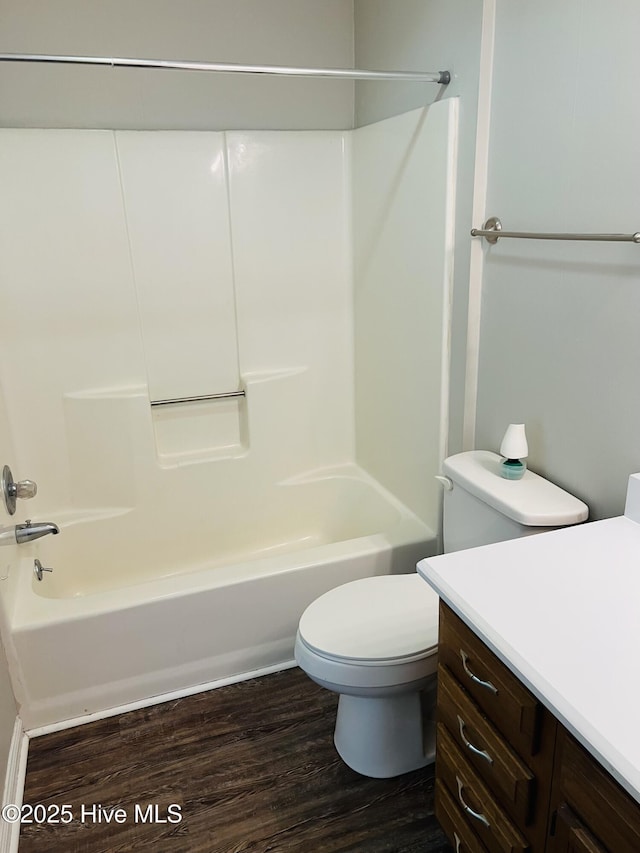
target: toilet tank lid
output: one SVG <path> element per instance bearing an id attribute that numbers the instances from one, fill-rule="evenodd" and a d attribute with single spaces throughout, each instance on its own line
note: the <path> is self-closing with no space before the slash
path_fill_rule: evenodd
<path id="1" fill-rule="evenodd" d="M 582 522 L 588 518 L 588 507 L 579 499 L 528 469 L 521 480 L 507 480 L 500 475 L 500 456 L 490 451 L 477 450 L 460 453 L 447 458 L 443 463 L 443 473 L 470 493 L 514 521 L 526 526 L 542 526 L 557 527 Z"/>

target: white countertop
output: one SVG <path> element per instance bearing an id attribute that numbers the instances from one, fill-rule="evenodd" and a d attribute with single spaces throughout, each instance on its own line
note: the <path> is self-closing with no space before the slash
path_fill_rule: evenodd
<path id="1" fill-rule="evenodd" d="M 422 560 L 417 570 L 449 606 L 461 617 L 639 803 L 640 799 L 640 514 L 635 510 L 640 503 L 640 475 L 633 475 L 636 494 L 631 502 L 628 492 L 626 515 Z"/>

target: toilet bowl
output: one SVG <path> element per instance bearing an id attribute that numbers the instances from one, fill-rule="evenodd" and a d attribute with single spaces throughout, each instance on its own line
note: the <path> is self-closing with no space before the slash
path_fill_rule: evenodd
<path id="1" fill-rule="evenodd" d="M 423 713 L 423 706 L 432 707 L 437 661 L 438 597 L 417 574 L 368 577 L 342 585 L 324 594 L 306 609 L 300 620 L 295 647 L 296 662 L 313 681 L 339 694 L 334 741 L 337 751 L 346 764 L 361 774 L 376 778 L 387 778 L 417 769 L 433 761 L 435 742 L 433 728 Z"/>

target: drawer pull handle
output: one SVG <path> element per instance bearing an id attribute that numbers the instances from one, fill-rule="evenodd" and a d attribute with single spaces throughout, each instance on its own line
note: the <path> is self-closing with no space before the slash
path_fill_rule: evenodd
<path id="1" fill-rule="evenodd" d="M 471 752 L 487 761 L 491 765 L 493 764 L 493 760 L 491 756 L 488 752 L 477 747 L 469 741 L 465 734 L 465 721 L 457 714 L 457 718 L 459 725 L 459 729 L 460 735 L 465 745 Z"/>
<path id="2" fill-rule="evenodd" d="M 489 681 L 482 680 L 472 672 L 468 665 L 468 655 L 460 648 L 460 653 L 462 661 L 463 669 L 470 679 L 480 686 L 482 686 L 496 695 L 498 694 L 497 688 Z"/>
<path id="3" fill-rule="evenodd" d="M 458 790 L 458 799 L 462 806 L 465 813 L 466 813 L 483 824 L 488 828 L 490 828 L 490 824 L 485 815 L 470 808 L 465 802 L 462 794 L 464 785 L 461 779 L 456 774 L 456 779 Z"/>
<path id="4" fill-rule="evenodd" d="M 453 836 L 454 834 L 455 848 L 455 853 L 461 853 L 461 840 L 457 833 L 454 831 Z"/>

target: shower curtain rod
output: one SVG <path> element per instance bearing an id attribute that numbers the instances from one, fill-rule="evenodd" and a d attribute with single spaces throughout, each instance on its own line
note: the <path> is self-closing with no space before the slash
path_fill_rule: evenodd
<path id="1" fill-rule="evenodd" d="M 227 73 L 260 74 L 283 76 L 337 78 L 359 80 L 375 80 L 425 82 L 447 85 L 451 79 L 449 71 L 426 72 L 404 71 L 380 71 L 337 68 L 318 68 L 263 65 L 247 65 L 228 63 L 218 63 L 113 57 L 76 56 L 37 54 L 4 54 L 0 55 L 0 62 L 18 62 L 64 64 L 179 70 Z"/>

